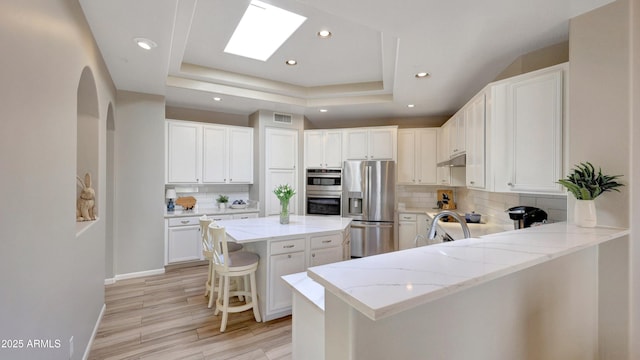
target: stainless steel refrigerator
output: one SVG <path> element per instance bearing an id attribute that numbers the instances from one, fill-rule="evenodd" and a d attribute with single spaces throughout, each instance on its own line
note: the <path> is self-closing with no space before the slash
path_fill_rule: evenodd
<path id="1" fill-rule="evenodd" d="M 395 192 L 395 161 L 344 161 L 342 190 L 343 216 L 352 218 L 351 231 L 351 257 L 362 257 L 394 251 L 394 214 Z"/>

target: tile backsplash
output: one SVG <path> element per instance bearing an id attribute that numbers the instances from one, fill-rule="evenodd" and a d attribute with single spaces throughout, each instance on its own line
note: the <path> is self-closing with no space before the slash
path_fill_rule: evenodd
<path id="1" fill-rule="evenodd" d="M 243 200 L 247 201 L 249 198 L 249 185 L 228 185 L 194 185 L 193 186 L 167 185 L 165 189 L 173 188 L 176 190 L 178 197 L 187 196 L 193 196 L 197 201 L 196 206 L 206 208 L 210 208 L 217 207 L 216 198 L 221 194 L 229 197 L 229 204 L 236 200 Z"/>
<path id="2" fill-rule="evenodd" d="M 538 195 L 511 193 L 497 193 L 474 190 L 460 187 L 450 188 L 445 188 L 454 190 L 454 200 L 460 213 L 474 211 L 482 215 L 484 221 L 492 223 L 511 225 L 513 221 L 509 217 L 505 210 L 511 207 L 522 205 L 537 207 L 547 212 L 550 222 L 567 221 L 567 203 L 566 196 Z M 396 200 L 398 204 L 403 204 L 407 208 L 434 208 L 437 204 L 437 190 L 443 187 L 433 186 L 400 186 L 396 186 Z"/>

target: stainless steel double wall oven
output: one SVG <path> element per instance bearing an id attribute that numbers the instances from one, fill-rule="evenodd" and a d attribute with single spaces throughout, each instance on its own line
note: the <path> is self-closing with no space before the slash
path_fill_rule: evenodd
<path id="1" fill-rule="evenodd" d="M 306 201 L 305 203 L 307 215 L 341 215 L 342 205 L 342 169 L 307 169 L 306 178 Z"/>

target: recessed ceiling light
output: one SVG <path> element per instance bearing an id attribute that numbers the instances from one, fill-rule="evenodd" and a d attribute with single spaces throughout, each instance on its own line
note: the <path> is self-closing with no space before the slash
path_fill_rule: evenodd
<path id="1" fill-rule="evenodd" d="M 223 100 L 219 97 L 213 97 L 213 100 L 216 101 L 220 101 Z"/>
<path id="2" fill-rule="evenodd" d="M 258 60 L 265 61 L 298 29 L 306 19 L 305 17 L 257 0 L 252 0 L 237 26 L 234 32 L 226 46 L 224 52 Z"/>
<path id="3" fill-rule="evenodd" d="M 286 64 L 292 66 L 297 65 L 297 61 L 292 59 L 285 61 Z"/>
<path id="4" fill-rule="evenodd" d="M 416 78 L 425 78 L 430 76 L 430 74 L 426 72 L 420 72 L 415 75 Z"/>
<path id="5" fill-rule="evenodd" d="M 408 104 L 407 107 L 409 108 L 413 108 L 416 106 L 413 104 Z"/>
<path id="6" fill-rule="evenodd" d="M 317 35 L 321 38 L 328 38 L 332 36 L 332 33 L 330 31 L 326 30 L 322 30 L 317 33 Z"/>
<path id="7" fill-rule="evenodd" d="M 319 111 L 323 113 L 325 113 L 329 111 L 326 109 L 320 109 Z"/>
<path id="8" fill-rule="evenodd" d="M 153 41 L 149 39 L 145 38 L 134 38 L 134 42 L 140 47 L 146 50 L 149 50 L 153 48 L 157 47 L 157 44 Z"/>

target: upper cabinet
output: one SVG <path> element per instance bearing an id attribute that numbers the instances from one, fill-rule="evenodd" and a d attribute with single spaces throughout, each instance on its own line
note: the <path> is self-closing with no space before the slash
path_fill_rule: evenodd
<path id="1" fill-rule="evenodd" d="M 492 167 L 495 181 L 493 190 L 499 192 L 566 194 L 556 180 L 563 178 L 563 152 L 564 84 L 568 69 L 566 63 L 515 77 L 490 85 L 490 115 Z"/>
<path id="2" fill-rule="evenodd" d="M 407 185 L 433 185 L 437 184 L 437 150 L 438 146 L 437 141 L 437 129 L 423 128 L 425 129 L 402 129 L 398 130 L 398 145 L 397 176 L 397 183 Z"/>
<path id="3" fill-rule="evenodd" d="M 305 168 L 342 168 L 342 130 L 306 130 L 304 133 L 305 139 L 304 143 L 305 153 Z"/>
<path id="4" fill-rule="evenodd" d="M 343 160 L 396 160 L 396 156 L 397 126 L 389 126 L 387 127 L 378 127 L 351 129 L 344 130 L 343 137 Z"/>
<path id="5" fill-rule="evenodd" d="M 466 133 L 466 186 L 470 188 L 481 189 L 485 189 L 485 95 L 483 91 L 470 100 L 463 109 L 464 113 Z"/>
<path id="6" fill-rule="evenodd" d="M 446 123 L 447 130 L 449 141 L 449 156 L 452 157 L 465 153 L 466 141 L 466 125 L 465 112 L 463 108 L 450 119 Z"/>
<path id="7" fill-rule="evenodd" d="M 249 184 L 253 182 L 253 128 L 195 123 L 186 121 L 168 120 L 166 136 L 166 159 L 167 183 L 182 184 Z"/>

